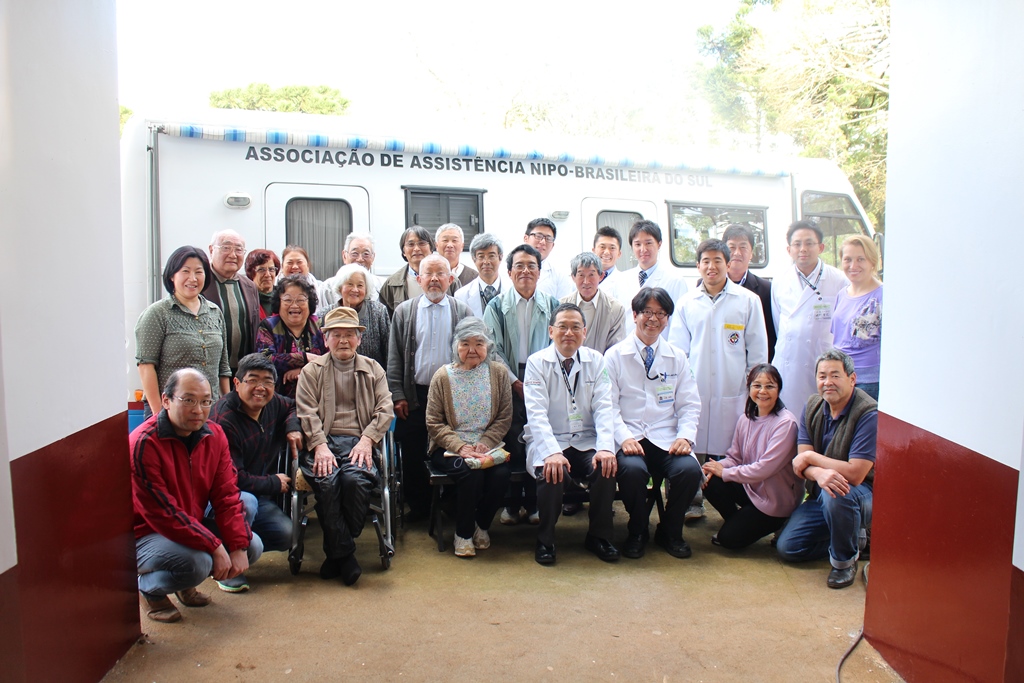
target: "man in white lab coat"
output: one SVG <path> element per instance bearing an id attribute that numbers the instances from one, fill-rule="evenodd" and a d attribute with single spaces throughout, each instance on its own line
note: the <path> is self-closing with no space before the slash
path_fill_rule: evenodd
<path id="1" fill-rule="evenodd" d="M 682 536 L 685 510 L 700 487 L 702 476 L 700 465 L 692 454 L 701 407 L 700 397 L 686 355 L 661 337 L 662 330 L 668 325 L 675 307 L 670 295 L 662 288 L 643 288 L 632 301 L 632 315 L 636 324 L 635 333 L 607 351 L 606 360 L 611 381 L 618 468 L 618 485 L 629 517 L 627 538 L 622 546 L 622 554 L 630 558 L 642 558 L 649 531 L 650 510 L 647 498 L 647 485 L 652 474 L 668 480 L 669 488 L 665 514 L 655 533 L 655 542 L 676 558 L 688 558 L 692 551 Z"/>
<path id="2" fill-rule="evenodd" d="M 633 224 L 629 233 L 629 242 L 638 263 L 637 267 L 622 272 L 617 285 L 621 302 L 626 309 L 630 308 L 632 300 L 642 287 L 659 287 L 666 290 L 674 301 L 678 301 L 685 295 L 687 288 L 685 281 L 670 265 L 660 265 L 658 259 L 662 241 L 662 233 L 660 227 L 652 221 L 640 220 Z M 634 321 L 627 315 L 625 331 L 627 335 L 633 331 Z M 669 331 L 667 326 L 661 335 L 667 339 Z"/>
<path id="3" fill-rule="evenodd" d="M 502 262 L 504 255 L 501 242 L 491 233 L 481 233 L 474 237 L 470 246 L 470 253 L 479 276 L 458 289 L 454 295 L 456 299 L 467 304 L 475 316 L 482 318 L 484 310 L 491 300 L 511 288 L 511 280 L 502 273 Z"/>
<path id="4" fill-rule="evenodd" d="M 708 457 L 722 458 L 731 444 L 737 422 L 743 411 L 747 394 L 747 374 L 757 365 L 767 362 L 767 338 L 761 302 L 756 295 L 734 283 L 728 278 L 728 265 L 731 255 L 728 246 L 720 240 L 710 239 L 698 244 L 696 256 L 701 281 L 697 288 L 684 296 L 673 319 L 669 340 L 687 354 L 694 372 L 701 400 L 701 411 L 695 449 L 702 464 Z M 703 497 L 700 492 L 686 516 L 692 519 L 704 516 Z"/>
<path id="5" fill-rule="evenodd" d="M 599 284 L 599 288 L 617 301 L 619 297 L 619 281 L 622 276 L 622 271 L 617 268 L 618 261 L 622 254 L 622 237 L 615 228 L 608 226 L 602 226 L 596 231 L 593 244 L 592 251 L 601 260 L 603 273 Z"/>
<path id="6" fill-rule="evenodd" d="M 530 356 L 526 366 L 525 397 L 528 422 L 523 435 L 527 444 L 527 471 L 536 479 L 539 521 L 535 560 L 546 566 L 555 562 L 554 529 L 561 511 L 564 486 L 568 478 L 590 490 L 589 529 L 584 546 L 604 561 L 617 561 L 619 553 L 612 543 L 612 504 L 615 496 L 617 463 L 614 453 L 614 442 L 611 385 L 603 356 L 596 351 L 582 346 L 586 333 L 582 311 L 573 304 L 561 304 L 552 311 L 549 329 L 552 345 Z"/>
<path id="7" fill-rule="evenodd" d="M 542 264 L 540 275 L 537 284 L 538 291 L 558 299 L 571 293 L 574 289 L 572 281 L 566 272 L 556 269 L 549 258 L 553 250 L 556 237 L 556 229 L 554 223 L 546 218 L 537 218 L 528 223 L 524 236 L 524 243 L 530 245 L 540 253 Z"/>
<path id="8" fill-rule="evenodd" d="M 792 224 L 787 233 L 788 251 L 794 263 L 793 267 L 774 279 L 772 285 L 772 314 L 777 333 L 777 342 L 773 363 L 782 375 L 783 385 L 780 398 L 786 406 L 804 406 L 811 395 L 816 393 L 815 378 L 815 361 L 820 354 L 832 347 L 831 317 L 837 293 L 849 285 L 847 278 L 837 269 L 822 262 L 819 255 L 824 251 L 823 234 L 818 224 L 804 220 Z"/>

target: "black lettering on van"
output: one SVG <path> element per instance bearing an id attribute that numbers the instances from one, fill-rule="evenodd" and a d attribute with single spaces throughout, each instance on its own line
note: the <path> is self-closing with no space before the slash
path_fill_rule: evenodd
<path id="1" fill-rule="evenodd" d="M 251 145 L 248 149 L 245 160 L 254 159 L 258 159 L 259 158 L 255 147 Z"/>
<path id="2" fill-rule="evenodd" d="M 260 159 L 264 161 L 270 161 L 272 158 L 272 150 L 268 147 L 262 147 L 260 150 Z"/>
<path id="3" fill-rule="evenodd" d="M 410 164 L 410 168 L 422 168 L 421 162 L 418 155 L 413 155 Z"/>
<path id="4" fill-rule="evenodd" d="M 303 163 L 312 163 L 313 159 L 313 151 L 308 149 L 301 150 L 300 156 Z"/>
<path id="5" fill-rule="evenodd" d="M 279 162 L 285 160 L 285 154 L 283 148 L 274 148 L 274 160 Z"/>

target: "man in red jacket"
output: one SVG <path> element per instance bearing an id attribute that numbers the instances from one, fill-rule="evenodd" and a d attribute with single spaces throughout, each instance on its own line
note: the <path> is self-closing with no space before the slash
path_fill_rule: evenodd
<path id="1" fill-rule="evenodd" d="M 219 425 L 206 422 L 213 402 L 209 383 L 202 374 L 190 368 L 173 373 L 162 390 L 162 410 L 131 432 L 130 445 L 139 589 L 150 619 L 167 623 L 179 621 L 182 615 L 167 596 L 173 592 L 184 606 L 199 607 L 209 604 L 211 598 L 195 588 L 210 575 L 219 581 L 240 575 L 261 555 L 263 548 L 260 538 L 252 533 L 245 520 L 227 440 Z M 204 513 L 208 503 L 213 507 L 214 519 L 204 524 Z"/>

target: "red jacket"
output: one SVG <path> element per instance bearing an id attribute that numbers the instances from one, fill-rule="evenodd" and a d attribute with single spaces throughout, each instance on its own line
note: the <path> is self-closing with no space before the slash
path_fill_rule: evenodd
<path id="1" fill-rule="evenodd" d="M 231 459 L 228 442 L 220 426 L 211 422 L 184 441 L 176 435 L 164 409 L 138 426 L 129 436 L 132 476 L 132 491 L 135 523 L 134 530 L 136 539 L 154 532 L 182 545 L 212 554 L 222 543 L 229 552 L 248 547 L 252 534 L 245 519 L 237 485 L 237 474 Z M 221 539 L 202 524 L 207 502 L 212 504 Z M 191 453 L 185 442 L 190 441 Z"/>

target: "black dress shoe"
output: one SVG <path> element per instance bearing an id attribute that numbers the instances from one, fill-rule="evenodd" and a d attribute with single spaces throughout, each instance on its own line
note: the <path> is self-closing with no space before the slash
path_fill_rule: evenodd
<path id="1" fill-rule="evenodd" d="M 340 561 L 340 575 L 343 582 L 346 586 L 350 586 L 356 583 L 361 575 L 361 568 L 353 553 Z"/>
<path id="2" fill-rule="evenodd" d="M 621 552 L 623 556 L 633 559 L 638 559 L 644 556 L 646 539 L 643 534 L 629 534 L 623 544 Z"/>
<path id="3" fill-rule="evenodd" d="M 595 554 L 602 560 L 608 562 L 617 561 L 621 555 L 611 542 L 588 534 L 586 537 L 584 545 L 587 550 Z"/>
<path id="4" fill-rule="evenodd" d="M 328 580 L 336 578 L 341 575 L 341 569 L 342 559 L 337 559 L 327 558 L 320 567 L 320 575 L 322 579 Z"/>
<path id="5" fill-rule="evenodd" d="M 555 549 L 553 545 L 549 546 L 544 544 L 538 540 L 536 546 L 535 555 L 535 559 L 538 564 L 545 565 L 553 565 L 555 562 Z"/>
<path id="6" fill-rule="evenodd" d="M 844 588 L 852 585 L 856 577 L 858 568 L 858 564 L 856 562 L 848 568 L 842 569 L 837 569 L 833 567 L 830 572 L 827 579 L 827 584 L 829 588 L 838 589 Z"/>
<path id="7" fill-rule="evenodd" d="M 656 530 L 654 538 L 655 543 L 665 549 L 671 556 L 681 559 L 689 558 L 692 554 L 691 548 L 681 537 L 677 539 L 670 539 L 659 524 Z"/>
<path id="8" fill-rule="evenodd" d="M 572 516 L 579 512 L 582 507 L 581 503 L 565 503 L 562 507 L 562 514 L 566 516 Z"/>

